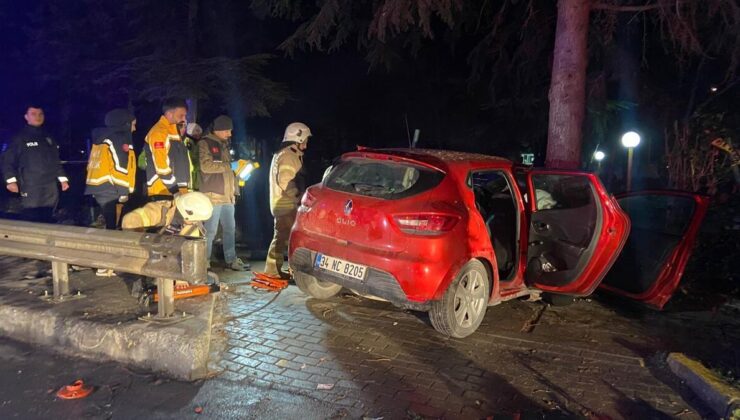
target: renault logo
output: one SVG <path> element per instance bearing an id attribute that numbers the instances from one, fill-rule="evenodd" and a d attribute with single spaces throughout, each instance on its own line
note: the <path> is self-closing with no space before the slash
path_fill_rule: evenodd
<path id="1" fill-rule="evenodd" d="M 348 216 L 352 213 L 353 207 L 353 203 L 351 199 L 347 201 L 344 207 L 344 213 L 347 217 Z"/>

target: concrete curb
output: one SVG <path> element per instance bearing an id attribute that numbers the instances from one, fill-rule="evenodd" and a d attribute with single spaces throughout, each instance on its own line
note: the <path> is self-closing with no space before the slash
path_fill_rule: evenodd
<path id="1" fill-rule="evenodd" d="M 708 369 L 699 362 L 688 357 L 682 353 L 670 353 L 667 358 L 667 362 L 672 372 L 682 379 L 700 399 L 720 417 L 729 419 L 733 418 L 733 412 L 740 409 L 740 391 L 723 381 L 721 377 Z"/>
<path id="2" fill-rule="evenodd" d="M 209 353 L 208 315 L 189 319 L 180 323 L 166 326 L 136 321 L 121 323 L 113 323 L 97 322 L 59 314 L 52 306 L 36 307 L 18 306 L 0 299 L 0 332 L 12 339 L 47 346 L 57 351 L 86 358 L 112 360 L 159 372 L 163 372 L 178 379 L 193 380 L 203 377 L 207 374 L 207 365 Z"/>

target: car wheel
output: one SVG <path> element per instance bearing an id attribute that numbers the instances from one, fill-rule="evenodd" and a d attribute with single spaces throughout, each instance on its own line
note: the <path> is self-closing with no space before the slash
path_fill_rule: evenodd
<path id="1" fill-rule="evenodd" d="M 432 302 L 429 314 L 433 327 L 442 334 L 458 338 L 463 338 L 473 333 L 480 325 L 485 315 L 489 296 L 489 280 L 487 271 L 480 261 L 474 260 L 467 263 L 460 271 L 449 287 L 441 300 Z"/>
<path id="2" fill-rule="evenodd" d="M 328 282 L 319 280 L 315 277 L 301 272 L 294 272 L 294 280 L 299 289 L 305 293 L 317 299 L 326 299 L 337 295 L 341 290 L 343 286 Z"/>

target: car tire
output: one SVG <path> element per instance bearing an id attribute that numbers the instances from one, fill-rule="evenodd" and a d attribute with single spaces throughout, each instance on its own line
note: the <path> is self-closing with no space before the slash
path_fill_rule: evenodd
<path id="1" fill-rule="evenodd" d="M 475 332 L 481 323 L 485 315 L 489 298 L 490 282 L 487 270 L 479 260 L 472 260 L 463 266 L 445 293 L 441 300 L 433 301 L 429 313 L 430 321 L 436 330 L 445 335 L 457 338 L 463 338 Z"/>
<path id="2" fill-rule="evenodd" d="M 299 289 L 310 296 L 319 299 L 327 299 L 336 295 L 341 291 L 342 286 L 329 282 L 319 280 L 315 277 L 305 273 L 299 272 L 294 272 L 294 280 Z"/>

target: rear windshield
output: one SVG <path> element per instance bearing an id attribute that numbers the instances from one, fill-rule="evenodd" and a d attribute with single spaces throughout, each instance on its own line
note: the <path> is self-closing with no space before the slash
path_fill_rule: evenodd
<path id="1" fill-rule="evenodd" d="M 423 167 L 404 163 L 355 158 L 343 161 L 333 168 L 323 184 L 330 189 L 356 194 L 386 199 L 398 199 L 408 197 L 428 190 L 438 185 L 444 177 L 443 173 Z"/>

